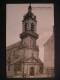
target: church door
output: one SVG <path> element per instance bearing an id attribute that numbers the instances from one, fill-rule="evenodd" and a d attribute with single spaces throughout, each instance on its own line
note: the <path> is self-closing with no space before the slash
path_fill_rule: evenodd
<path id="1" fill-rule="evenodd" d="M 34 67 L 30 67 L 30 76 L 34 76 Z"/>

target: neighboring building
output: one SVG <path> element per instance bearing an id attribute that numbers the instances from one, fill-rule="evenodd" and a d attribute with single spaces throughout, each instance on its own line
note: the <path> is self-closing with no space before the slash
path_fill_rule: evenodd
<path id="1" fill-rule="evenodd" d="M 38 39 L 38 34 L 36 32 L 36 23 L 37 25 L 36 17 L 32 12 L 32 11 L 31 4 L 28 9 L 28 11 L 26 15 L 24 17 L 22 22 L 23 24 L 22 28 L 23 26 L 23 30 L 21 34 L 20 33 L 21 42 L 19 42 L 8 47 L 7 46 L 6 53 L 6 67 L 7 77 L 12 77 L 10 78 L 15 77 L 23 77 L 21 78 L 26 77 L 41 77 L 41 76 L 43 73 L 43 64 L 39 57 L 39 48 L 36 44 L 36 40 Z"/>
<path id="2" fill-rule="evenodd" d="M 49 76 L 54 76 L 54 35 L 52 35 L 44 45 L 44 73 Z"/>

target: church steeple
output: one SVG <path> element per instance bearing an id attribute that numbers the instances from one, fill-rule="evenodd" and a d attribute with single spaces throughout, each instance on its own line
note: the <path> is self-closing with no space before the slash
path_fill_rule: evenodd
<path id="1" fill-rule="evenodd" d="M 22 25 L 23 29 L 21 30 L 23 30 L 21 35 L 19 36 L 22 38 L 27 37 L 24 35 L 27 35 L 35 37 L 37 39 L 38 38 L 38 34 L 36 32 L 36 28 L 37 22 L 36 17 L 32 12 L 32 8 L 31 4 L 29 4 L 27 13 L 25 14 L 23 18 Z"/>
<path id="2" fill-rule="evenodd" d="M 32 11 L 31 2 L 28 8 L 28 12 L 31 12 Z"/>
<path id="3" fill-rule="evenodd" d="M 36 17 L 32 12 L 32 8 L 31 3 L 28 8 L 28 12 L 24 15 L 23 21 L 31 19 L 35 21 L 36 21 Z"/>

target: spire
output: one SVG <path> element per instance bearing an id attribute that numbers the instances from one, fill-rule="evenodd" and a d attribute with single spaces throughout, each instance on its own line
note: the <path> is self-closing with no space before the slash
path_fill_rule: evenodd
<path id="1" fill-rule="evenodd" d="M 28 12 L 31 12 L 32 9 L 31 4 L 31 2 L 28 8 Z"/>
<path id="2" fill-rule="evenodd" d="M 24 15 L 24 17 L 23 21 L 26 20 L 32 19 L 32 20 L 36 21 L 36 16 L 32 13 L 32 9 L 31 2 L 29 4 L 27 13 Z"/>

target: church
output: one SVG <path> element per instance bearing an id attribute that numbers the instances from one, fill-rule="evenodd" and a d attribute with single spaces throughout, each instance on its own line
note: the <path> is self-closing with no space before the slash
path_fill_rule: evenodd
<path id="1" fill-rule="evenodd" d="M 39 55 L 39 48 L 37 44 L 36 43 L 36 42 L 39 37 L 39 36 L 36 31 L 37 29 L 36 30 L 37 26 L 37 22 L 36 17 L 32 12 L 32 10 L 31 3 L 28 8 L 28 12 L 23 16 L 22 25 L 23 23 L 22 28 L 22 32 L 19 37 L 21 38 L 21 41 L 16 43 L 12 45 L 7 47 L 6 52 L 6 72 L 8 79 L 9 77 L 12 78 L 17 78 L 17 77 L 21 78 L 28 77 L 28 78 L 33 77 L 38 77 L 39 76 L 40 78 L 43 73 L 43 70 L 44 66 L 42 61 L 40 60 Z"/>

